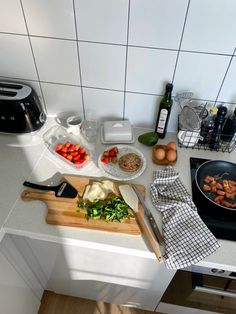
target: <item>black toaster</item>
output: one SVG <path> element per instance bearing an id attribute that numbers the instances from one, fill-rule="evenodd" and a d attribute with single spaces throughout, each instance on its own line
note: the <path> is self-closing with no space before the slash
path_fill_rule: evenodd
<path id="1" fill-rule="evenodd" d="M 46 114 L 35 91 L 29 86 L 24 84 L 4 81 L 0 81 L 0 132 L 9 133 L 18 133 L 16 134 L 33 132 L 40 129 L 44 124 L 46 120 Z"/>

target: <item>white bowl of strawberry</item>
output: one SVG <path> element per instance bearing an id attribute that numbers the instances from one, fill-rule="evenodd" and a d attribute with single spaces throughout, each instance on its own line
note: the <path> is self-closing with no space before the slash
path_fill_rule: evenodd
<path id="1" fill-rule="evenodd" d="M 76 166 L 74 167 L 79 168 L 86 164 L 90 158 L 90 154 L 89 153 L 84 147 L 79 144 L 67 139 L 68 140 L 61 140 L 53 145 L 52 149 L 54 153 L 56 153 L 61 159 L 65 161 L 71 165 Z"/>

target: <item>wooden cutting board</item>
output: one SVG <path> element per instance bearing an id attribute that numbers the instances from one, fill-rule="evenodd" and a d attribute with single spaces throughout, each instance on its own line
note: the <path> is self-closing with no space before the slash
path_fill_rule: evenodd
<path id="1" fill-rule="evenodd" d="M 132 217 L 121 222 L 109 222 L 99 219 L 85 219 L 86 210 L 77 211 L 77 203 L 82 196 L 87 185 L 95 181 L 108 180 L 107 178 L 98 178 L 66 175 L 62 178 L 64 179 L 77 189 L 79 196 L 73 199 L 68 198 L 56 197 L 54 191 L 41 191 L 30 188 L 23 190 L 21 197 L 23 201 L 40 200 L 47 204 L 48 211 L 45 218 L 48 224 L 67 226 L 85 228 L 114 232 L 125 233 L 135 235 L 140 235 L 141 232 L 137 223 L 134 217 Z M 115 184 L 116 194 L 120 196 L 118 186 L 122 184 L 121 182 L 110 180 Z M 145 193 L 145 187 L 142 185 L 136 185 L 144 197 Z M 143 212 L 141 204 L 139 209 Z"/>

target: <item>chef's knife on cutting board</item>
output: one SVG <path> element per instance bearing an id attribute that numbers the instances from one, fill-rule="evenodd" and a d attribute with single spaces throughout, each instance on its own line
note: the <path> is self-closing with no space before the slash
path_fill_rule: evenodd
<path id="1" fill-rule="evenodd" d="M 28 187 L 40 190 L 54 191 L 56 197 L 73 198 L 74 198 L 77 196 L 78 192 L 72 185 L 65 181 L 61 182 L 59 185 L 55 186 L 47 186 L 33 183 L 26 181 L 22 183 L 24 184 L 23 185 Z"/>
<path id="2" fill-rule="evenodd" d="M 155 254 L 159 262 L 163 262 L 163 258 L 159 249 L 152 236 L 152 235 L 149 230 L 138 207 L 138 202 L 139 204 L 138 198 L 135 192 L 132 187 L 133 186 L 127 185 L 120 185 L 119 188 L 121 194 L 125 202 L 133 209 L 135 216 L 136 219 L 140 226 L 141 230 L 145 236 L 145 237 Z"/>
<path id="3" fill-rule="evenodd" d="M 153 232 L 159 244 L 164 244 L 164 240 L 160 231 L 150 210 L 148 209 L 146 205 L 143 197 L 138 189 L 135 185 L 132 185 L 132 189 L 133 188 L 135 192 L 138 197 L 138 198 L 144 209 L 145 214 L 147 217 L 151 226 Z"/>

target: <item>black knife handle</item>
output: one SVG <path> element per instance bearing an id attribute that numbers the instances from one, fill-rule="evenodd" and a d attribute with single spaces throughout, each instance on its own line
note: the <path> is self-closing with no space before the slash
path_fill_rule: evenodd
<path id="1" fill-rule="evenodd" d="M 53 191 L 51 190 L 55 191 L 55 187 L 53 186 L 47 186 L 33 183 L 26 181 L 22 183 L 24 184 L 22 185 L 29 187 L 41 190 Z"/>
<path id="2" fill-rule="evenodd" d="M 149 215 L 147 216 L 152 227 L 152 229 L 155 235 L 157 240 L 160 244 L 164 244 L 164 240 L 161 233 L 160 232 L 158 227 L 152 215 Z"/>

